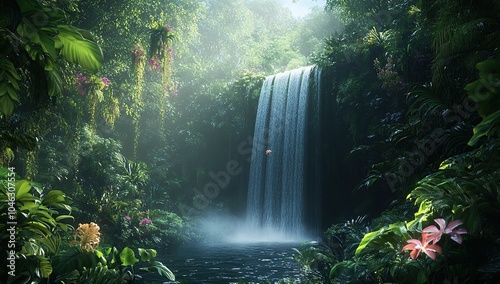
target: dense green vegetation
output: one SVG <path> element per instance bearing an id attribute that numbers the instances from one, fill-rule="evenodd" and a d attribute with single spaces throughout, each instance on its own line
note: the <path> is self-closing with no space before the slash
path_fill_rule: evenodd
<path id="1" fill-rule="evenodd" d="M 473 1 L 411 0 L 327 0 L 326 11 L 318 10 L 299 20 L 272 0 L 83 1 L 4 0 L 0 10 L 0 197 L 0 236 L 3 250 L 16 258 L 16 278 L 9 283 L 120 283 L 137 281 L 139 271 L 149 271 L 174 279 L 169 269 L 154 259 L 158 253 L 199 238 L 194 220 L 206 210 L 244 213 L 249 153 L 243 154 L 251 141 L 259 92 L 264 76 L 314 63 L 332 73 L 335 102 L 335 148 L 337 165 L 331 174 L 340 177 L 335 187 L 325 189 L 325 243 L 297 248 L 296 259 L 304 268 L 303 278 L 282 281 L 296 283 L 493 283 L 500 273 L 500 100 L 498 96 L 500 73 L 500 2 L 496 0 Z M 242 170 L 214 192 L 204 192 L 203 186 L 231 160 Z M 2 276 L 9 271 L 7 258 L 0 259 Z M 15 235 L 6 222 L 16 219 Z"/>
<path id="2" fill-rule="evenodd" d="M 306 278 L 312 282 L 339 283 L 494 283 L 500 273 L 499 242 L 500 191 L 498 114 L 500 109 L 498 98 L 500 62 L 498 56 L 499 39 L 498 34 L 500 1 L 483 1 L 472 3 L 468 1 L 344 1 L 328 0 L 327 7 L 339 11 L 346 25 L 344 33 L 327 39 L 324 50 L 316 55 L 317 63 L 333 68 L 340 123 L 339 130 L 344 129 L 343 145 L 346 153 L 346 166 L 341 169 L 343 177 L 350 174 L 355 203 L 360 205 L 354 212 L 343 209 L 350 221 L 338 220 L 325 232 L 325 246 L 310 246 L 302 250 L 299 259 L 304 263 L 315 263 Z M 312 255 L 313 262 L 302 259 Z"/>

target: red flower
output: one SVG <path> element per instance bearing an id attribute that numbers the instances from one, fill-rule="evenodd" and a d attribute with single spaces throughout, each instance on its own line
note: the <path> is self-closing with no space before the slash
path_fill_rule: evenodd
<path id="1" fill-rule="evenodd" d="M 462 228 L 456 229 L 455 228 L 464 223 L 460 220 L 452 220 L 447 226 L 445 220 L 441 218 L 438 218 L 434 220 L 439 226 L 439 229 L 433 225 L 427 227 L 422 230 L 422 233 L 428 235 L 429 240 L 433 242 L 433 243 L 437 243 L 441 238 L 444 233 L 450 235 L 451 239 L 460 244 L 462 243 L 462 238 L 461 234 L 467 234 L 467 230 Z"/>
<path id="2" fill-rule="evenodd" d="M 412 250 L 409 256 L 413 259 L 417 259 L 420 254 L 421 250 L 431 258 L 431 259 L 435 260 L 436 256 L 436 253 L 442 253 L 441 247 L 435 244 L 433 244 L 429 243 L 433 240 L 428 240 L 428 234 L 426 234 L 422 233 L 422 241 L 415 239 L 411 239 L 407 241 L 409 244 L 404 246 L 401 250 Z"/>

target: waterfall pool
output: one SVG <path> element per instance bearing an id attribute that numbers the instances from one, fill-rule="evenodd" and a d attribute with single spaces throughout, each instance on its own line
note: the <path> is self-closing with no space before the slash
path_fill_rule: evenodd
<path id="1" fill-rule="evenodd" d="M 180 283 L 198 284 L 211 283 L 225 284 L 234 283 L 274 283 L 283 278 L 296 278 L 301 272 L 300 267 L 293 258 L 293 252 L 292 248 L 299 248 L 300 243 L 284 242 L 277 243 L 273 242 L 241 243 L 237 243 L 223 242 L 225 243 L 207 244 L 190 244 L 179 247 L 176 251 L 172 252 L 167 255 L 160 255 L 157 259 L 167 266 L 176 276 L 176 280 Z M 154 280 L 170 283 L 163 279 L 155 278 Z"/>

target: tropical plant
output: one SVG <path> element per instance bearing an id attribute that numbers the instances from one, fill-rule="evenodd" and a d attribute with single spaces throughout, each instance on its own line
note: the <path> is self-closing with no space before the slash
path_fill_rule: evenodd
<path id="1" fill-rule="evenodd" d="M 439 171 L 431 174 L 419 181 L 413 191 L 408 195 L 408 199 L 414 201 L 419 207 L 413 220 L 406 223 L 400 222 L 385 226 L 378 230 L 366 234 L 356 250 L 356 255 L 373 265 L 370 270 L 381 274 L 387 268 L 390 276 L 402 281 L 407 278 L 399 274 L 404 271 L 411 272 L 420 284 L 429 281 L 430 277 L 437 279 L 451 279 L 446 277 L 462 279 L 492 279 L 499 270 L 493 269 L 498 262 L 495 258 L 487 260 L 482 256 L 469 252 L 473 250 L 486 252 L 486 247 L 480 248 L 472 244 L 480 241 L 488 244 L 488 249 L 499 247 L 498 236 L 500 229 L 494 220 L 500 217 L 500 193 L 498 185 L 498 141 L 494 140 L 472 151 L 452 157 L 442 162 Z M 444 259 L 449 262 L 454 262 L 444 272 L 438 264 L 423 260 L 427 268 L 419 272 L 415 270 L 414 265 L 403 259 L 398 248 L 413 249 L 412 259 L 417 258 L 420 249 L 425 252 L 426 243 L 430 245 L 428 255 L 440 262 Z M 463 241 L 463 246 L 459 248 L 445 241 L 443 248 L 435 246 L 442 234 L 451 234 L 451 240 L 462 244 L 462 234 L 468 233 Z M 430 226 L 423 228 L 423 224 L 434 218 L 441 216 L 448 220 L 456 219 L 447 225 L 442 218 L 436 220 L 440 227 Z M 422 232 L 422 241 L 414 239 L 407 245 L 403 247 L 404 241 L 409 239 L 414 232 Z M 471 261 L 479 265 L 465 270 L 465 263 Z M 434 253 L 442 251 L 443 257 L 436 257 Z M 455 229 L 461 223 L 465 224 L 463 229 Z M 462 255 L 467 251 L 466 257 Z"/>
<path id="2" fill-rule="evenodd" d="M 51 96 L 57 96 L 62 93 L 63 85 L 61 63 L 57 60 L 61 57 L 70 62 L 92 71 L 97 71 L 103 62 L 103 54 L 92 35 L 87 31 L 64 23 L 65 17 L 63 10 L 48 6 L 41 1 L 33 0 L 16 0 L 4 5 L 6 9 L 1 10 L 2 25 L 0 31 L 0 45 L 3 46 L 0 62 L 0 109 L 3 116 L 8 116 L 12 114 L 16 103 L 21 102 L 20 93 L 28 93 L 36 102 Z"/>
<path id="3" fill-rule="evenodd" d="M 470 99 L 477 103 L 477 108 L 478 114 L 484 119 L 473 129 L 474 135 L 470 139 L 468 143 L 469 146 L 474 146 L 481 138 L 485 136 L 489 138 L 493 137 L 498 138 L 500 137 L 500 97 L 498 93 L 500 89 L 500 59 L 488 59 L 477 64 L 476 66 L 479 71 L 479 79 L 465 86 L 465 87 Z"/>
<path id="4" fill-rule="evenodd" d="M 8 244 L 16 260 L 15 269 L 17 273 L 8 279 L 8 283 L 20 283 L 18 281 L 32 281 L 50 276 L 53 270 L 50 260 L 50 256 L 58 252 L 60 245 L 60 235 L 68 231 L 72 227 L 63 221 L 74 218 L 70 215 L 72 208 L 69 204 L 70 200 L 62 191 L 58 190 L 45 191 L 40 184 L 17 178 L 13 168 L 1 168 L 0 170 L 0 204 L 2 224 L 0 226 L 2 243 Z M 2 269 L 8 266 L 2 263 Z"/>
<path id="5" fill-rule="evenodd" d="M 328 273 L 334 260 L 334 256 L 333 255 L 328 247 L 319 245 L 312 242 L 305 242 L 300 245 L 301 249 L 293 248 L 292 249 L 294 252 L 294 258 L 297 262 L 302 268 L 305 275 L 304 279 L 301 281 L 320 282 L 325 283 L 328 278 Z"/>
<path id="6" fill-rule="evenodd" d="M 175 280 L 175 275 L 164 265 L 161 262 L 152 260 L 157 256 L 156 250 L 139 248 L 137 251 L 139 258 L 136 257 L 136 252 L 127 246 L 121 252 L 115 247 L 110 247 L 99 249 L 94 246 L 95 242 L 89 249 L 79 244 L 59 253 L 52 258 L 52 263 L 55 271 L 50 276 L 52 280 L 47 283 L 60 283 L 60 281 L 70 281 L 78 283 L 135 283 L 140 277 L 135 270 L 136 263 L 141 262 L 144 264 L 138 270 L 156 273 L 171 280 Z M 94 237 L 98 235 L 94 228 L 98 228 L 96 224 L 91 223 L 82 225 L 83 226 L 92 227 L 91 233 Z"/>

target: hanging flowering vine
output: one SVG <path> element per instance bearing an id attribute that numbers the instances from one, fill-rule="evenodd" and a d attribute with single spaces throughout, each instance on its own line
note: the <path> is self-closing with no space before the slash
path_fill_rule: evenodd
<path id="1" fill-rule="evenodd" d="M 100 103 L 104 100 L 104 95 L 103 91 L 109 86 L 111 82 L 108 78 L 104 77 L 99 77 L 95 75 L 87 76 L 82 73 L 76 73 L 75 76 L 76 83 L 75 83 L 77 91 L 80 95 L 87 97 L 88 108 L 90 113 L 90 123 L 91 127 L 95 127 L 95 115 L 97 104 Z"/>
<path id="2" fill-rule="evenodd" d="M 134 134 L 133 153 L 134 158 L 136 157 L 139 135 L 140 135 L 139 126 L 139 122 L 142 109 L 143 105 L 142 99 L 142 95 L 144 83 L 144 75 L 146 64 L 146 53 L 140 44 L 137 44 L 131 52 L 135 81 L 135 86 L 131 95 L 132 105 L 126 109 L 126 113 L 131 116 L 134 126 Z"/>
<path id="3" fill-rule="evenodd" d="M 171 26 L 167 24 L 161 27 L 152 30 L 150 38 L 151 42 L 150 51 L 151 57 L 149 61 L 149 69 L 156 71 L 162 75 L 162 84 L 163 92 L 160 97 L 159 103 L 160 109 L 160 117 L 163 121 L 165 117 L 168 99 L 167 98 L 170 93 L 176 95 L 176 84 L 173 83 L 172 78 L 172 71 L 173 57 L 174 53 L 172 47 L 172 43 L 175 38 L 173 30 Z"/>

